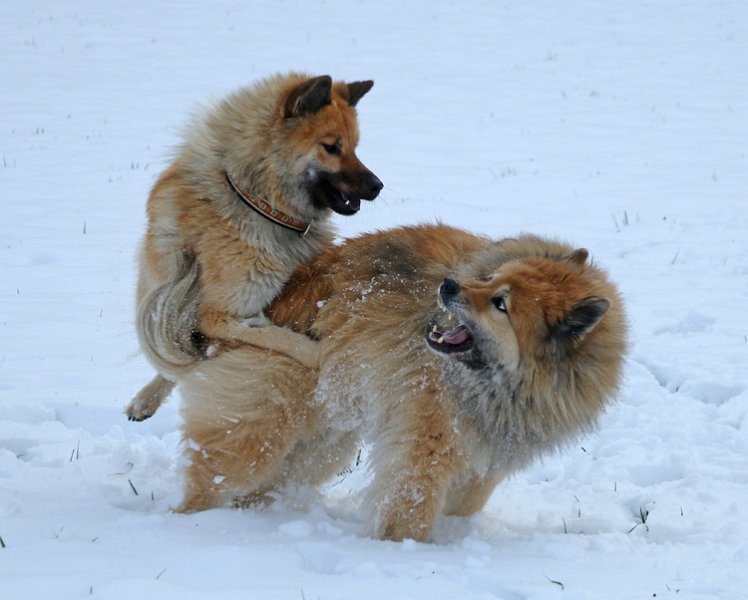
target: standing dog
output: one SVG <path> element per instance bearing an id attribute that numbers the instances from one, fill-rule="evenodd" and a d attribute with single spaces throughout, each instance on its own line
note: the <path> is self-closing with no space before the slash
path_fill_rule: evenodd
<path id="1" fill-rule="evenodd" d="M 373 200 L 382 188 L 382 183 L 357 157 L 355 151 L 359 138 L 355 106 L 374 82 L 333 83 L 329 76 L 311 77 L 299 74 L 272 77 L 231 95 L 193 124 L 176 159 L 157 181 L 148 200 L 148 227 L 140 256 L 136 325 L 141 347 L 159 374 L 137 394 L 125 411 L 131 420 L 142 420 L 152 415 L 173 387 L 173 379 L 206 355 L 206 339 L 251 342 L 267 338 L 267 333 L 255 328 L 271 325 L 263 312 L 295 269 L 313 258 L 332 243 L 333 229 L 327 221 L 331 212 L 352 216 L 360 209 L 360 199 Z M 271 337 L 282 342 L 286 352 L 304 361 L 311 353 L 312 340 L 284 329 Z"/>
<path id="2" fill-rule="evenodd" d="M 371 444 L 370 466 L 374 475 L 365 505 L 372 511 L 373 534 L 381 538 L 428 540 L 438 514 L 468 515 L 481 510 L 497 483 L 543 453 L 559 448 L 592 426 L 619 386 L 627 329 L 621 299 L 603 271 L 589 261 L 587 251 L 530 235 L 496 242 L 437 224 L 365 235 L 328 250 L 313 263 L 298 270 L 269 312 L 273 320 L 319 338 L 320 370 L 308 369 L 285 355 L 249 347 L 235 348 L 201 363 L 178 379 L 183 402 L 185 451 L 187 455 L 186 492 L 180 511 L 191 512 L 225 504 L 245 505 L 260 502 L 289 484 L 318 484 L 345 467 L 362 440 Z"/>

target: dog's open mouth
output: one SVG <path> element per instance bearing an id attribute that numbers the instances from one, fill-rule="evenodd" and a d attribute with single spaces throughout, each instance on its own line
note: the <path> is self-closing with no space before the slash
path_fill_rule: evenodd
<path id="1" fill-rule="evenodd" d="M 361 200 L 358 198 L 352 197 L 346 194 L 339 189 L 329 180 L 323 180 L 322 186 L 326 197 L 328 207 L 335 212 L 342 215 L 349 216 L 355 214 L 360 210 Z"/>
<path id="2" fill-rule="evenodd" d="M 459 324 L 449 331 L 441 332 L 434 325 L 434 329 L 427 335 L 427 343 L 433 350 L 447 354 L 465 352 L 473 348 L 473 337 L 471 332 L 467 326 L 463 324 Z"/>

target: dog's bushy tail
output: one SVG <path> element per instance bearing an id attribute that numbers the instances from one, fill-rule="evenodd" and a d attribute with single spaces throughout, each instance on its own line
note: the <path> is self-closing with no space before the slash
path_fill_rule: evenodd
<path id="1" fill-rule="evenodd" d="M 136 327 L 141 348 L 153 366 L 166 377 L 174 378 L 205 356 L 205 338 L 197 328 L 198 308 L 200 292 L 199 279 L 199 264 L 191 257 L 181 262 L 176 281 L 170 281 L 148 292 L 138 303 L 136 315 Z"/>

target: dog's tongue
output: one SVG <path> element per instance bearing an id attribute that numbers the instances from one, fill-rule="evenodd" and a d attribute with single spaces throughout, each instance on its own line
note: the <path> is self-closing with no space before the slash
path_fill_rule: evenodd
<path id="1" fill-rule="evenodd" d="M 449 331 L 442 334 L 444 341 L 445 342 L 451 345 L 459 345 L 464 343 L 468 340 L 470 336 L 469 331 L 464 325 L 460 324 L 453 329 Z"/>

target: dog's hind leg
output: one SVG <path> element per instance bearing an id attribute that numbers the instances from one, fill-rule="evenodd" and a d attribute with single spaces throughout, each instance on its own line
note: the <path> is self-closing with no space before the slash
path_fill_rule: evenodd
<path id="1" fill-rule="evenodd" d="M 160 374 L 156 374 L 149 383 L 144 386 L 135 396 L 125 409 L 125 413 L 130 421 L 142 421 L 152 416 L 173 390 L 175 383 Z"/>
<path id="2" fill-rule="evenodd" d="M 185 474 L 185 497 L 176 512 L 191 513 L 215 507 L 233 505 L 242 507 L 264 503 L 275 486 L 282 484 L 280 466 L 292 441 L 287 421 L 282 410 L 276 410 L 269 402 L 265 402 L 262 418 L 237 417 L 238 423 L 233 417 L 211 423 L 187 423 L 184 432 L 186 443 L 185 456 L 188 462 Z"/>
<path id="3" fill-rule="evenodd" d="M 250 410 L 227 413 L 225 404 L 216 406 L 216 420 L 197 420 L 186 416 L 184 434 L 187 462 L 184 499 L 176 512 L 193 512 L 231 504 L 242 507 L 269 502 L 272 491 L 282 489 L 289 482 L 284 467 L 284 460 L 302 431 L 313 426 L 292 406 L 278 404 L 261 392 L 249 402 Z M 203 400 L 210 404 L 210 399 Z"/>
<path id="4" fill-rule="evenodd" d="M 311 435 L 319 426 L 319 416 L 310 402 L 317 378 L 317 371 L 303 368 L 299 363 L 279 354 L 269 354 L 248 345 L 202 361 L 195 370 L 180 377 L 179 383 L 183 401 L 182 414 L 184 421 L 182 434 L 187 461 L 184 499 L 177 512 L 193 512 L 232 503 L 243 506 L 265 498 L 267 494 L 289 483 L 285 460 L 299 440 Z"/>

